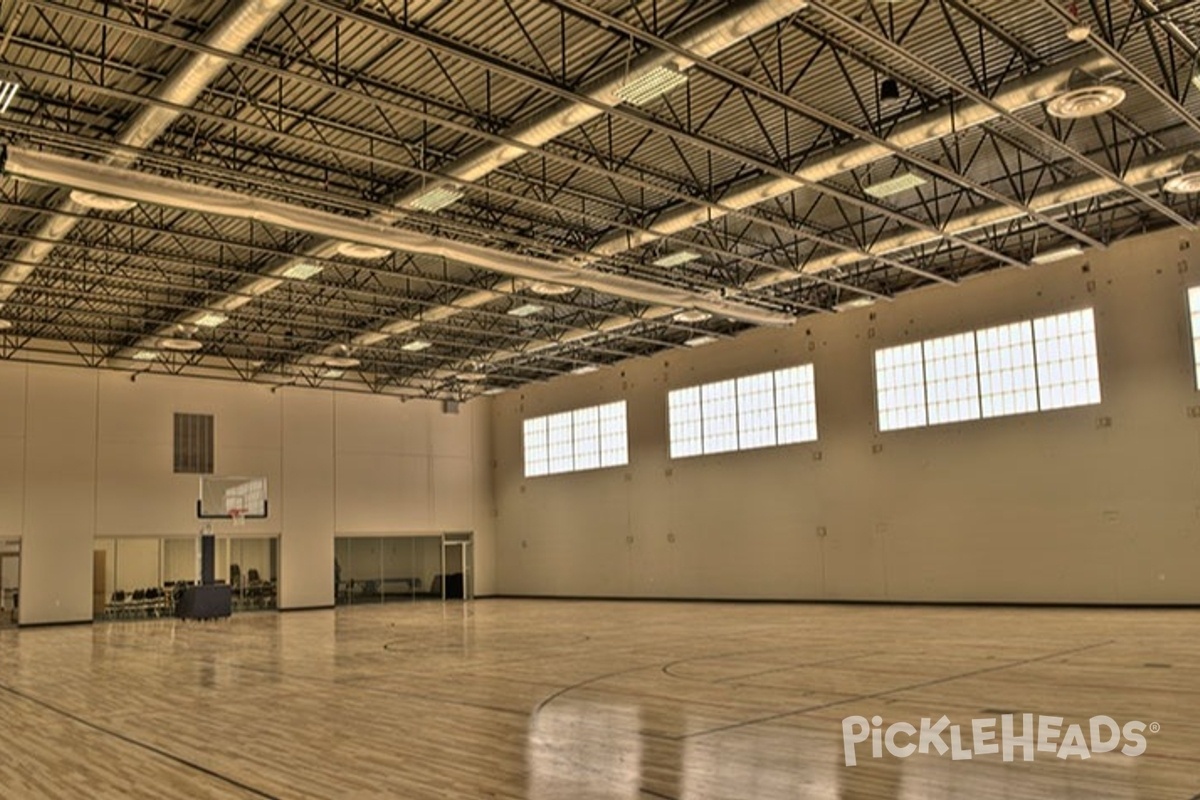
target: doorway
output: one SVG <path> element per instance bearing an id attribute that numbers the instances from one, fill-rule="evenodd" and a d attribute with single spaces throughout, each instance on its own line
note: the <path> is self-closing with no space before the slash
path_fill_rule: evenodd
<path id="1" fill-rule="evenodd" d="M 441 584 L 443 600 L 472 600 L 474 595 L 473 588 L 473 545 L 471 533 L 448 533 L 443 536 L 442 580 Z"/>
<path id="2" fill-rule="evenodd" d="M 16 626 L 19 621 L 20 541 L 0 541 L 0 627 Z"/>

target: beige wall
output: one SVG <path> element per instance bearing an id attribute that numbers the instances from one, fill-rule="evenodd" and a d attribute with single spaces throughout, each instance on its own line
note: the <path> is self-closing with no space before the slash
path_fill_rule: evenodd
<path id="1" fill-rule="evenodd" d="M 284 609 L 328 605 L 333 602 L 333 540 L 335 536 L 475 531 L 480 554 L 490 557 L 492 518 L 488 464 L 490 441 L 488 400 L 463 405 L 459 415 L 443 415 L 440 404 L 372 396 L 348 396 L 303 389 L 281 389 L 144 374 L 135 382 L 125 373 L 0 362 L 0 537 L 21 539 L 21 624 L 80 621 L 91 618 L 92 551 L 97 537 L 196 537 L 202 525 L 195 515 L 198 476 L 172 473 L 173 413 L 184 412 L 214 414 L 217 474 L 266 475 L 270 493 L 270 518 L 248 523 L 236 533 L 246 536 L 280 536 L 280 600 Z M 476 557 L 480 594 L 492 591 L 491 561 Z M 214 523 L 218 536 L 232 532 L 228 523 Z"/>
<path id="2" fill-rule="evenodd" d="M 754 331 L 733 341 L 631 361 L 589 376 L 565 378 L 495 398 L 494 417 L 497 591 L 509 594 L 667 597 L 1122 603 L 1200 603 L 1200 419 L 1186 309 L 1186 287 L 1200 283 L 1200 239 L 1169 232 L 1120 243 L 1106 253 L 1027 271 L 1007 270 L 951 287 L 922 290 L 869 310 L 805 319 L 792 331 Z M 872 361 L 874 349 L 1087 306 L 1096 308 L 1103 398 L 1100 406 L 883 434 L 876 433 Z M 668 458 L 666 393 L 671 389 L 802 363 L 815 363 L 820 440 L 815 444 L 673 461 Z M 521 419 L 622 398 L 629 400 L 631 462 L 627 468 L 525 480 L 522 476 Z"/>

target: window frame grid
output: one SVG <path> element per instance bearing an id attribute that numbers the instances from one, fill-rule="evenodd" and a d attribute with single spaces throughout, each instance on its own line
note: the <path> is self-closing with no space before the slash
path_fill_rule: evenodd
<path id="1" fill-rule="evenodd" d="M 818 441 L 818 435 L 814 366 L 811 363 L 670 390 L 667 396 L 669 454 L 672 460 L 787 446 Z M 754 392 L 767 400 L 759 410 L 763 422 L 768 414 L 771 418 L 770 443 L 764 435 L 748 444 L 744 437 L 750 428 L 744 425 L 750 418 L 743 410 L 742 401 L 752 393 L 745 388 L 751 381 L 768 379 L 770 383 L 769 389 L 764 385 Z M 795 422 L 787 423 L 788 429 L 797 429 L 799 439 L 780 441 L 781 414 L 780 407 L 781 389 L 795 393 L 799 400 L 795 406 Z M 794 385 L 781 385 L 779 377 L 798 370 L 798 379 Z M 732 420 L 732 425 L 721 424 L 720 433 L 710 433 L 710 427 L 719 419 L 722 423 Z M 718 402 L 729 404 L 717 414 L 717 409 L 712 406 Z M 681 419 L 680 414 L 687 412 L 687 417 Z M 764 426 L 754 431 L 767 431 Z"/>
<path id="2" fill-rule="evenodd" d="M 627 465 L 629 456 L 628 439 L 628 412 L 627 401 L 621 400 L 612 403 L 590 406 L 524 420 L 522 430 L 522 448 L 524 460 L 524 474 L 526 478 L 542 477 L 603 469 Z M 585 441 L 587 449 L 581 450 Z"/>

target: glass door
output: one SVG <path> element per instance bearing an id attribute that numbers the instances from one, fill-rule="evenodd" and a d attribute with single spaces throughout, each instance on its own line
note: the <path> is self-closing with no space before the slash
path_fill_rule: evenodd
<path id="1" fill-rule="evenodd" d="M 20 564 L 19 541 L 0 541 L 0 627 L 15 626 L 19 620 L 19 584 Z"/>
<path id="2" fill-rule="evenodd" d="M 442 589 L 442 600 L 473 600 L 473 548 L 471 533 L 446 533 L 443 538 Z"/>

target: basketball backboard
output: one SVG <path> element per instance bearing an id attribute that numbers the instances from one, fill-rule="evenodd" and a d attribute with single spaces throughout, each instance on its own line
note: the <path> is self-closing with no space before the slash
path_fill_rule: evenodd
<path id="1" fill-rule="evenodd" d="M 268 498 L 267 481 L 265 477 L 231 476 L 201 476 L 199 494 L 197 505 L 197 517 L 203 519 L 262 519 L 268 517 Z"/>

